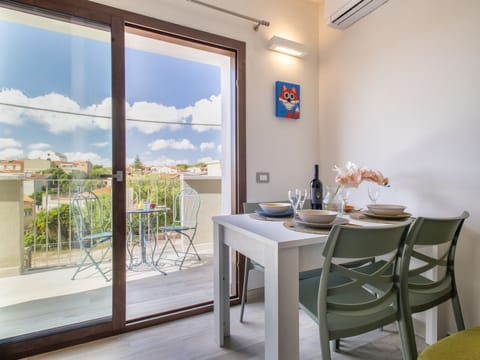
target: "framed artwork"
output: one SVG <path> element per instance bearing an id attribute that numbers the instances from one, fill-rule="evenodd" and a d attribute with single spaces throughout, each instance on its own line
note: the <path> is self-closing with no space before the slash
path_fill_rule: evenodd
<path id="1" fill-rule="evenodd" d="M 278 117 L 292 119 L 300 119 L 300 85 L 280 81 L 276 81 L 276 96 L 275 100 L 276 106 L 276 116 Z"/>

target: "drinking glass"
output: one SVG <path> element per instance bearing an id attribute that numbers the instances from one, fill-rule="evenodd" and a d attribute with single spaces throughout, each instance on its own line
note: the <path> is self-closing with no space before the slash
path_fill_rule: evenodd
<path id="1" fill-rule="evenodd" d="M 380 195 L 380 188 L 377 184 L 373 184 L 368 186 L 368 195 L 373 204 L 375 204 L 378 199 Z"/>
<path id="2" fill-rule="evenodd" d="M 297 206 L 299 210 L 302 210 L 306 199 L 307 197 L 307 191 L 306 189 L 300 190 L 302 189 L 296 189 L 296 191 L 298 199 L 298 206 Z"/>
<path id="3" fill-rule="evenodd" d="M 297 207 L 299 203 L 299 194 L 298 189 L 294 190 L 288 190 L 288 198 L 292 206 L 294 214 L 294 216 L 296 215 Z"/>
<path id="4" fill-rule="evenodd" d="M 339 207 L 338 211 L 340 216 L 345 214 L 345 206 L 347 203 L 348 199 L 350 195 L 350 188 L 347 188 L 343 186 L 339 188 L 339 196 L 341 200 L 341 204 L 339 201 Z"/>

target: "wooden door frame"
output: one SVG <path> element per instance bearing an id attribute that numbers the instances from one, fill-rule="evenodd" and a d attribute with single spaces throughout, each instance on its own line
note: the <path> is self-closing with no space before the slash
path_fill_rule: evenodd
<path id="1" fill-rule="evenodd" d="M 194 29 L 146 16 L 84 0 L 18 0 L 10 1 L 0 0 L 0 4 L 7 6 L 10 4 L 19 10 L 33 8 L 52 12 L 61 16 L 71 16 L 110 26 L 112 39 L 111 45 L 112 57 L 112 140 L 113 138 L 112 172 L 121 171 L 125 174 L 125 60 L 124 55 L 125 35 L 125 26 L 135 26 L 211 47 L 228 50 L 235 53 L 235 64 L 231 79 L 236 83 L 235 106 L 235 140 L 233 156 L 231 160 L 232 178 L 232 213 L 241 213 L 241 205 L 246 199 L 246 77 L 245 73 L 246 47 L 244 42 Z M 213 310 L 213 301 L 204 303 L 194 308 L 178 309 L 176 313 L 160 314 L 126 324 L 126 272 L 124 260 L 126 253 L 125 234 L 125 182 L 113 181 L 112 214 L 112 230 L 114 235 L 113 256 L 113 271 L 115 275 L 112 285 L 113 293 L 112 321 L 105 319 L 87 322 L 81 327 L 77 324 L 30 335 L 15 337 L 11 342 L 0 345 L 0 358 L 13 359 L 54 350 L 121 333 Z M 237 277 L 237 294 L 232 298 L 232 302 L 237 303 L 243 272 L 238 272 Z"/>

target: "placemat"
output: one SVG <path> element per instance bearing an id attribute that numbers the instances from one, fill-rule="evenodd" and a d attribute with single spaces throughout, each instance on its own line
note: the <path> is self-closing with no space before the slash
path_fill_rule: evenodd
<path id="1" fill-rule="evenodd" d="M 349 215 L 351 219 L 374 223 L 391 224 L 398 224 L 404 221 L 406 221 L 413 218 L 414 217 L 410 217 L 405 219 L 391 220 L 370 217 L 361 213 L 361 212 L 350 213 Z"/>
<path id="2" fill-rule="evenodd" d="M 283 224 L 287 229 L 299 232 L 315 234 L 319 234 L 326 235 L 330 232 L 330 229 L 318 229 L 304 226 L 300 225 L 294 225 L 292 221 L 284 221 Z"/>

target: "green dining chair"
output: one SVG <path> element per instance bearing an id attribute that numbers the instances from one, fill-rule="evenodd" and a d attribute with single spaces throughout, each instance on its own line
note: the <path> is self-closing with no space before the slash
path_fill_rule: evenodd
<path id="1" fill-rule="evenodd" d="M 414 239 L 414 247 L 412 251 L 410 269 L 408 273 L 408 296 L 412 314 L 427 310 L 447 301 L 451 300 L 454 315 L 458 331 L 464 330 L 465 326 L 455 279 L 455 254 L 460 233 L 465 220 L 470 216 L 465 210 L 460 216 L 447 218 L 418 217 L 411 228 L 411 235 Z M 374 264 L 366 266 L 362 271 L 370 273 L 378 271 L 378 267 L 384 266 L 384 261 L 378 261 Z M 431 280 L 424 274 L 429 271 L 433 271 L 440 275 L 437 280 Z M 430 255 L 433 247 L 437 247 L 440 255 L 436 256 Z"/>
<path id="2" fill-rule="evenodd" d="M 404 359 L 416 359 L 417 353 L 410 310 L 406 295 L 408 266 L 411 250 L 412 237 L 407 236 L 411 221 L 407 221 L 399 224 L 371 227 L 359 227 L 347 225 L 337 225 L 332 228 L 323 251 L 324 263 L 320 276 L 299 280 L 299 306 L 318 324 L 322 357 L 325 360 L 331 359 L 330 341 L 361 334 L 381 327 L 394 322 L 398 322 Z M 373 274 L 367 274 L 339 263 L 339 259 L 364 259 L 379 256 L 388 258 Z"/>
<path id="3" fill-rule="evenodd" d="M 246 296 L 248 287 L 248 282 L 250 271 L 254 270 L 262 272 L 264 271 L 264 267 L 256 262 L 247 257 L 246 256 L 245 261 L 244 279 L 241 300 L 240 322 L 243 322 L 245 305 L 247 300 Z M 260 208 L 257 202 L 243 202 L 243 210 L 245 214 L 249 213 L 253 213 Z M 375 261 L 375 258 L 370 258 L 368 259 L 364 259 L 360 261 L 355 261 L 343 264 L 346 266 L 349 267 L 355 267 L 371 263 Z M 299 273 L 299 279 L 303 279 L 315 276 L 319 276 L 320 272 L 320 269 L 314 269 L 306 271 Z M 307 199 L 304 204 L 304 209 L 307 209 L 311 208 L 311 200 Z M 335 348 L 338 349 L 339 347 L 339 342 L 336 342 Z M 278 202 L 289 202 L 287 201 L 275 201 Z"/>

